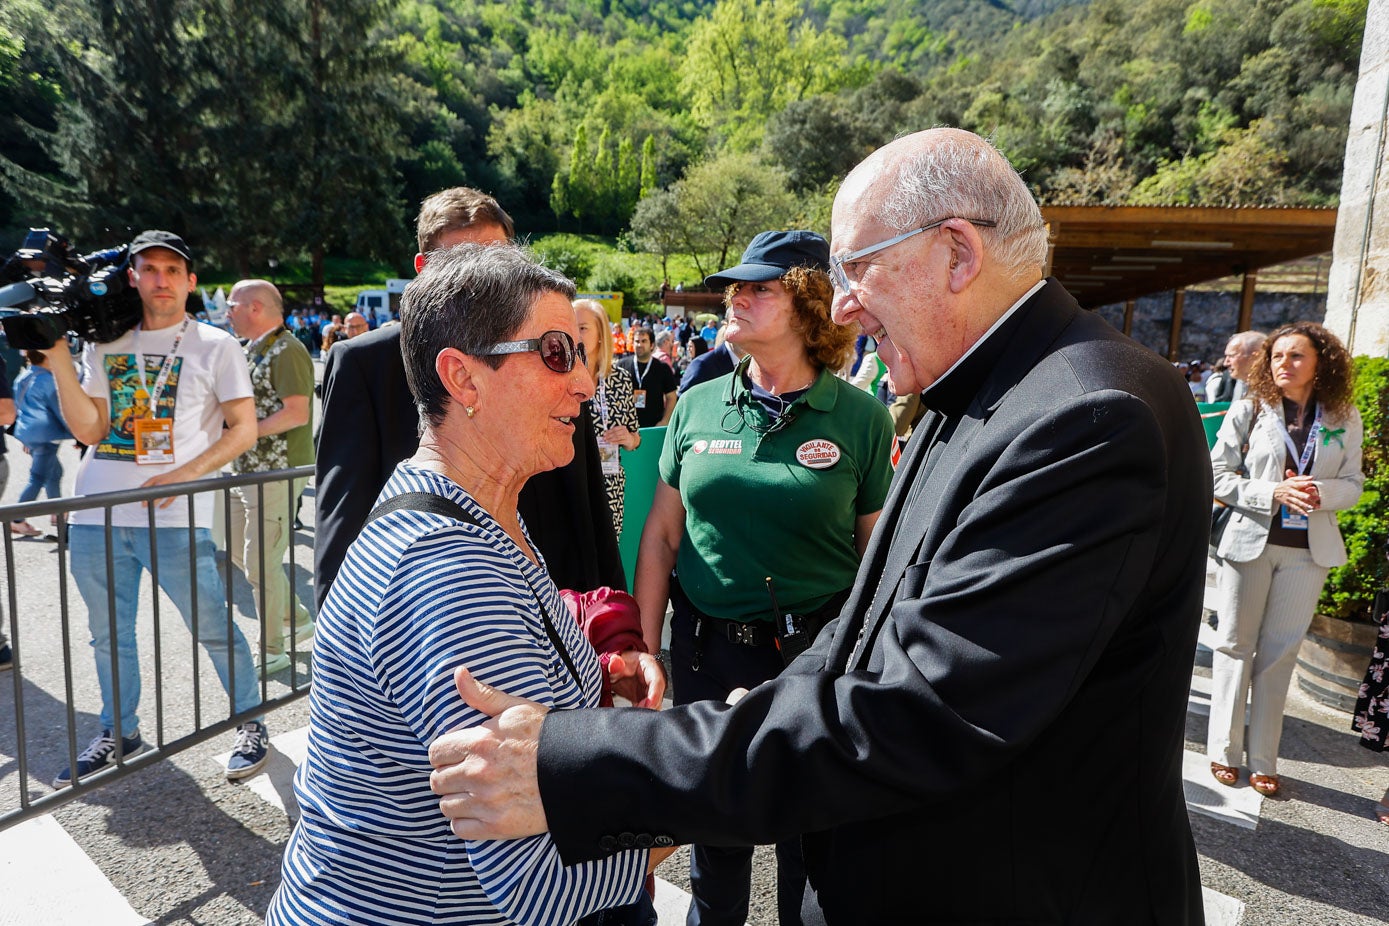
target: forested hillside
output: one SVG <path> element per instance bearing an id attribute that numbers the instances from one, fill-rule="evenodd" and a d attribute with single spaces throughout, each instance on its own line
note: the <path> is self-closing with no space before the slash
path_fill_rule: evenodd
<path id="1" fill-rule="evenodd" d="M 795 221 L 822 226 L 836 179 L 865 153 L 901 132 L 937 124 L 961 125 L 993 137 L 1045 200 L 1094 203 L 1332 203 L 1336 198 L 1367 0 L 718 0 L 514 0 L 0 0 L 0 232 L 48 221 L 91 248 L 121 238 L 129 226 L 157 225 L 184 229 L 226 267 L 250 270 L 275 255 L 397 257 L 410 246 L 410 220 L 421 197 L 446 185 L 471 184 L 494 192 L 524 229 L 598 232 L 645 251 L 717 256 L 758 228 Z"/>

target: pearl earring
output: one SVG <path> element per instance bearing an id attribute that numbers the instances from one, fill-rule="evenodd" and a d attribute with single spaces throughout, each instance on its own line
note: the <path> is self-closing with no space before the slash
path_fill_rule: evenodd
<path id="1" fill-rule="evenodd" d="M 472 406 L 468 406 L 464 409 L 468 418 L 473 418 L 475 414 L 475 408 Z"/>

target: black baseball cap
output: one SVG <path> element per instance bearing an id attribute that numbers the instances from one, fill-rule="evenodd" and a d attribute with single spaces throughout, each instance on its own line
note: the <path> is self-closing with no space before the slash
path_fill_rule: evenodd
<path id="1" fill-rule="evenodd" d="M 807 231 L 766 231 L 755 236 L 745 250 L 738 265 L 705 278 L 705 284 L 712 286 L 723 286 L 734 282 L 765 281 L 777 279 L 794 267 L 802 266 L 822 271 L 828 271 L 829 244 L 821 235 Z"/>
<path id="2" fill-rule="evenodd" d="M 178 254 L 191 264 L 193 257 L 191 250 L 181 237 L 171 232 L 160 230 L 144 230 L 129 244 L 129 254 L 131 258 L 145 250 L 157 247 L 168 249 Z"/>

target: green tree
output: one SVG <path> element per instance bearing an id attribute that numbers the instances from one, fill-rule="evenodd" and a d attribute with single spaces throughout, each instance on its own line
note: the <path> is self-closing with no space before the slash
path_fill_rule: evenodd
<path id="1" fill-rule="evenodd" d="M 680 224 L 682 220 L 676 195 L 672 190 L 657 189 L 645 194 L 636 205 L 630 224 L 630 241 L 639 250 L 658 255 L 660 259 L 662 280 L 669 281 L 668 262 L 671 255 L 679 253 L 687 241 Z"/>
<path id="2" fill-rule="evenodd" d="M 1259 120 L 1246 129 L 1230 129 L 1222 133 L 1220 145 L 1215 150 L 1161 165 L 1157 172 L 1138 184 L 1129 198 L 1131 203 L 1151 205 L 1172 204 L 1275 204 L 1287 200 L 1287 181 L 1283 173 L 1288 158 L 1271 143 L 1273 128 Z"/>
<path id="3" fill-rule="evenodd" d="M 0 6 L 0 95 L 7 103 L 0 111 L 0 233 L 17 232 L 29 222 L 42 222 L 76 198 L 70 178 L 66 178 L 50 154 L 55 148 L 54 137 L 65 108 L 63 77 L 56 52 L 58 41 L 51 31 L 52 15 L 33 0 L 15 0 Z"/>
<path id="4" fill-rule="evenodd" d="M 641 156 L 639 176 L 639 190 L 638 199 L 647 195 L 656 188 L 655 155 L 655 140 L 653 136 L 647 135 L 643 142 Z"/>
<path id="5" fill-rule="evenodd" d="M 778 168 L 767 165 L 754 155 L 745 153 L 724 155 L 694 166 L 675 186 L 679 228 L 683 234 L 685 247 L 702 276 L 708 275 L 703 261 L 713 254 L 716 266 L 725 266 L 730 252 L 740 248 L 758 232 L 787 226 L 796 213 L 796 199 L 788 192 L 785 173 Z"/>
<path id="6" fill-rule="evenodd" d="M 632 138 L 625 136 L 618 143 L 616 165 L 614 176 L 615 188 L 614 212 L 611 218 L 615 226 L 624 226 L 630 217 L 641 194 L 640 166 L 634 154 Z"/>
<path id="7" fill-rule="evenodd" d="M 680 69 L 682 85 L 691 100 L 694 118 L 723 136 L 735 150 L 749 150 L 760 142 L 766 121 L 790 103 L 841 87 L 851 76 L 845 58 L 847 45 L 843 37 L 816 29 L 796 0 L 719 0 L 709 15 L 692 25 L 686 55 Z"/>
<path id="8" fill-rule="evenodd" d="M 286 191 L 299 208 L 292 227 L 310 252 L 313 284 L 321 286 L 324 278 L 323 257 L 334 246 L 355 254 L 390 256 L 398 249 L 403 229 L 397 198 L 399 183 L 395 165 L 403 150 L 391 87 L 391 75 L 398 69 L 397 53 L 386 44 L 369 38 L 382 19 L 385 0 L 304 0 L 297 69 L 303 78 L 296 121 L 303 138 L 298 148 L 304 159 L 299 175 L 288 180 Z"/>

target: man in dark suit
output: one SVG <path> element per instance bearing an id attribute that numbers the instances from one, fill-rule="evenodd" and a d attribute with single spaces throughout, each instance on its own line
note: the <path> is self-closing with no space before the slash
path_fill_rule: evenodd
<path id="1" fill-rule="evenodd" d="M 419 415 L 405 378 L 398 325 L 390 325 L 334 346 L 326 362 L 322 389 L 323 405 L 316 464 L 315 592 L 321 608 L 349 546 L 359 533 L 384 484 L 400 461 L 414 454 L 418 446 Z M 574 430 L 575 456 L 571 464 L 534 476 L 522 490 L 518 508 L 558 587 L 585 591 L 605 585 L 625 590 L 625 579 L 602 478 L 601 463 L 586 403 Z M 425 200 L 417 220 L 416 272 L 422 269 L 430 252 L 467 243 L 506 243 L 514 233 L 513 221 L 492 197 L 464 186 L 441 191 Z"/>
<path id="2" fill-rule="evenodd" d="M 1047 240 L 1039 210 L 1018 175 L 984 139 L 960 130 L 936 129 L 899 139 L 871 155 L 844 180 L 833 211 L 835 316 L 875 337 L 899 391 L 920 391 L 929 412 L 913 436 L 843 612 L 785 672 L 728 707 L 707 702 L 666 711 L 553 711 L 458 677 L 460 693 L 497 720 L 440 738 L 431 749 L 441 806 L 463 838 L 513 837 L 548 830 L 568 864 L 638 845 L 770 843 L 800 832 L 813 893 L 804 912 L 809 923 L 1191 924 L 1203 921 L 1201 890 L 1180 778 L 1186 704 L 1202 596 L 1211 480 L 1203 433 L 1186 385 L 1165 361 L 1119 334 L 1041 274 Z"/>

